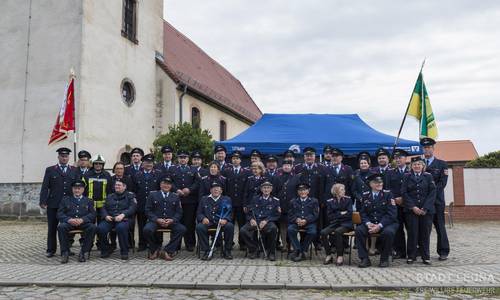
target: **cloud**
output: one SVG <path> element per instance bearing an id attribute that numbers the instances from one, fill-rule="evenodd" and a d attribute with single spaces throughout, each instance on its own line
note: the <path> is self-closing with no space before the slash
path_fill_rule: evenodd
<path id="1" fill-rule="evenodd" d="M 442 140 L 457 139 L 472 139 L 481 154 L 498 148 L 498 142 L 484 131 L 484 126 L 498 129 L 492 131 L 494 135 L 500 128 L 496 121 L 500 107 L 500 5 L 497 1 L 356 1 L 265 1 L 221 0 L 217 1 L 167 0 L 165 4 L 165 18 L 229 70 L 241 81 L 252 97 L 264 112 L 298 113 L 303 112 L 328 113 L 358 113 L 367 122 L 379 130 L 394 135 L 398 129 L 423 58 L 428 57 L 424 74 Z M 417 123 L 409 120 L 403 131 L 403 138 L 417 139 Z"/>

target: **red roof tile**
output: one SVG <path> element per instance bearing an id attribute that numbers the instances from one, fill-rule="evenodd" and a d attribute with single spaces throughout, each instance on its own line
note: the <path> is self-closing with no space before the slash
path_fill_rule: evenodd
<path id="1" fill-rule="evenodd" d="M 210 57 L 200 48 L 197 45 L 167 22 L 164 20 L 164 39 L 163 60 L 156 59 L 166 73 L 177 83 L 185 84 L 191 89 L 219 105 L 252 122 L 257 121 L 263 114 L 246 91 L 241 82 L 222 66 Z"/>

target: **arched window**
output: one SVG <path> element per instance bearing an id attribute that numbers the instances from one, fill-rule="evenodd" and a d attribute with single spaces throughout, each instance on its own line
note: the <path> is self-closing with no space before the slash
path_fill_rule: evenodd
<path id="1" fill-rule="evenodd" d="M 121 92 L 122 100 L 126 105 L 130 107 L 134 102 L 135 100 L 135 89 L 133 84 L 131 80 L 130 80 L 126 78 L 122 81 L 121 86 Z"/>
<path id="2" fill-rule="evenodd" d="M 137 0 L 123 0 L 122 26 L 122 36 L 137 44 L 138 43 L 137 38 Z"/>
<path id="3" fill-rule="evenodd" d="M 200 110 L 198 108 L 194 107 L 192 107 L 191 114 L 191 121 L 193 128 L 200 128 L 201 120 Z"/>
<path id="4" fill-rule="evenodd" d="M 227 139 L 227 125 L 225 121 L 223 120 L 221 120 L 220 123 L 220 141 L 223 141 Z"/>

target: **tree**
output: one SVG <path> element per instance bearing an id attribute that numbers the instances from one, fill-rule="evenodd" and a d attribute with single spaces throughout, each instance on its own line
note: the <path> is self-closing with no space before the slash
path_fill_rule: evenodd
<path id="1" fill-rule="evenodd" d="M 192 151 L 197 150 L 201 152 L 204 162 L 213 161 L 213 151 L 214 143 L 212 139 L 212 136 L 208 130 L 203 130 L 199 128 L 194 128 L 189 122 L 185 122 L 180 125 L 169 125 L 167 133 L 158 136 L 153 143 L 155 156 L 157 160 L 162 160 L 161 147 L 165 145 L 170 145 L 174 150 L 174 154 L 181 150 L 189 151 L 190 155 Z"/>
<path id="2" fill-rule="evenodd" d="M 465 165 L 465 167 L 474 168 L 500 168 L 500 151 L 495 151 L 479 157 L 469 162 Z"/>

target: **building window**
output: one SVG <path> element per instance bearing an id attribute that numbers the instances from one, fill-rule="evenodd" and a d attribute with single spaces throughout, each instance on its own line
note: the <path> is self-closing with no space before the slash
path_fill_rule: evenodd
<path id="1" fill-rule="evenodd" d="M 196 107 L 192 107 L 191 112 L 191 119 L 192 127 L 195 128 L 200 128 L 201 120 L 200 110 L 197 108 Z"/>
<path id="2" fill-rule="evenodd" d="M 122 32 L 121 30 L 122 35 L 134 43 L 138 43 L 136 34 L 137 32 L 137 0 L 123 0 L 122 27 Z"/>
<path id="3" fill-rule="evenodd" d="M 125 79 L 122 81 L 121 88 L 121 92 L 122 100 L 126 105 L 130 107 L 134 102 L 135 100 L 135 89 L 133 83 L 129 79 Z"/>
<path id="4" fill-rule="evenodd" d="M 223 120 L 221 120 L 220 123 L 220 141 L 223 141 L 227 139 L 227 126 L 225 121 Z"/>

